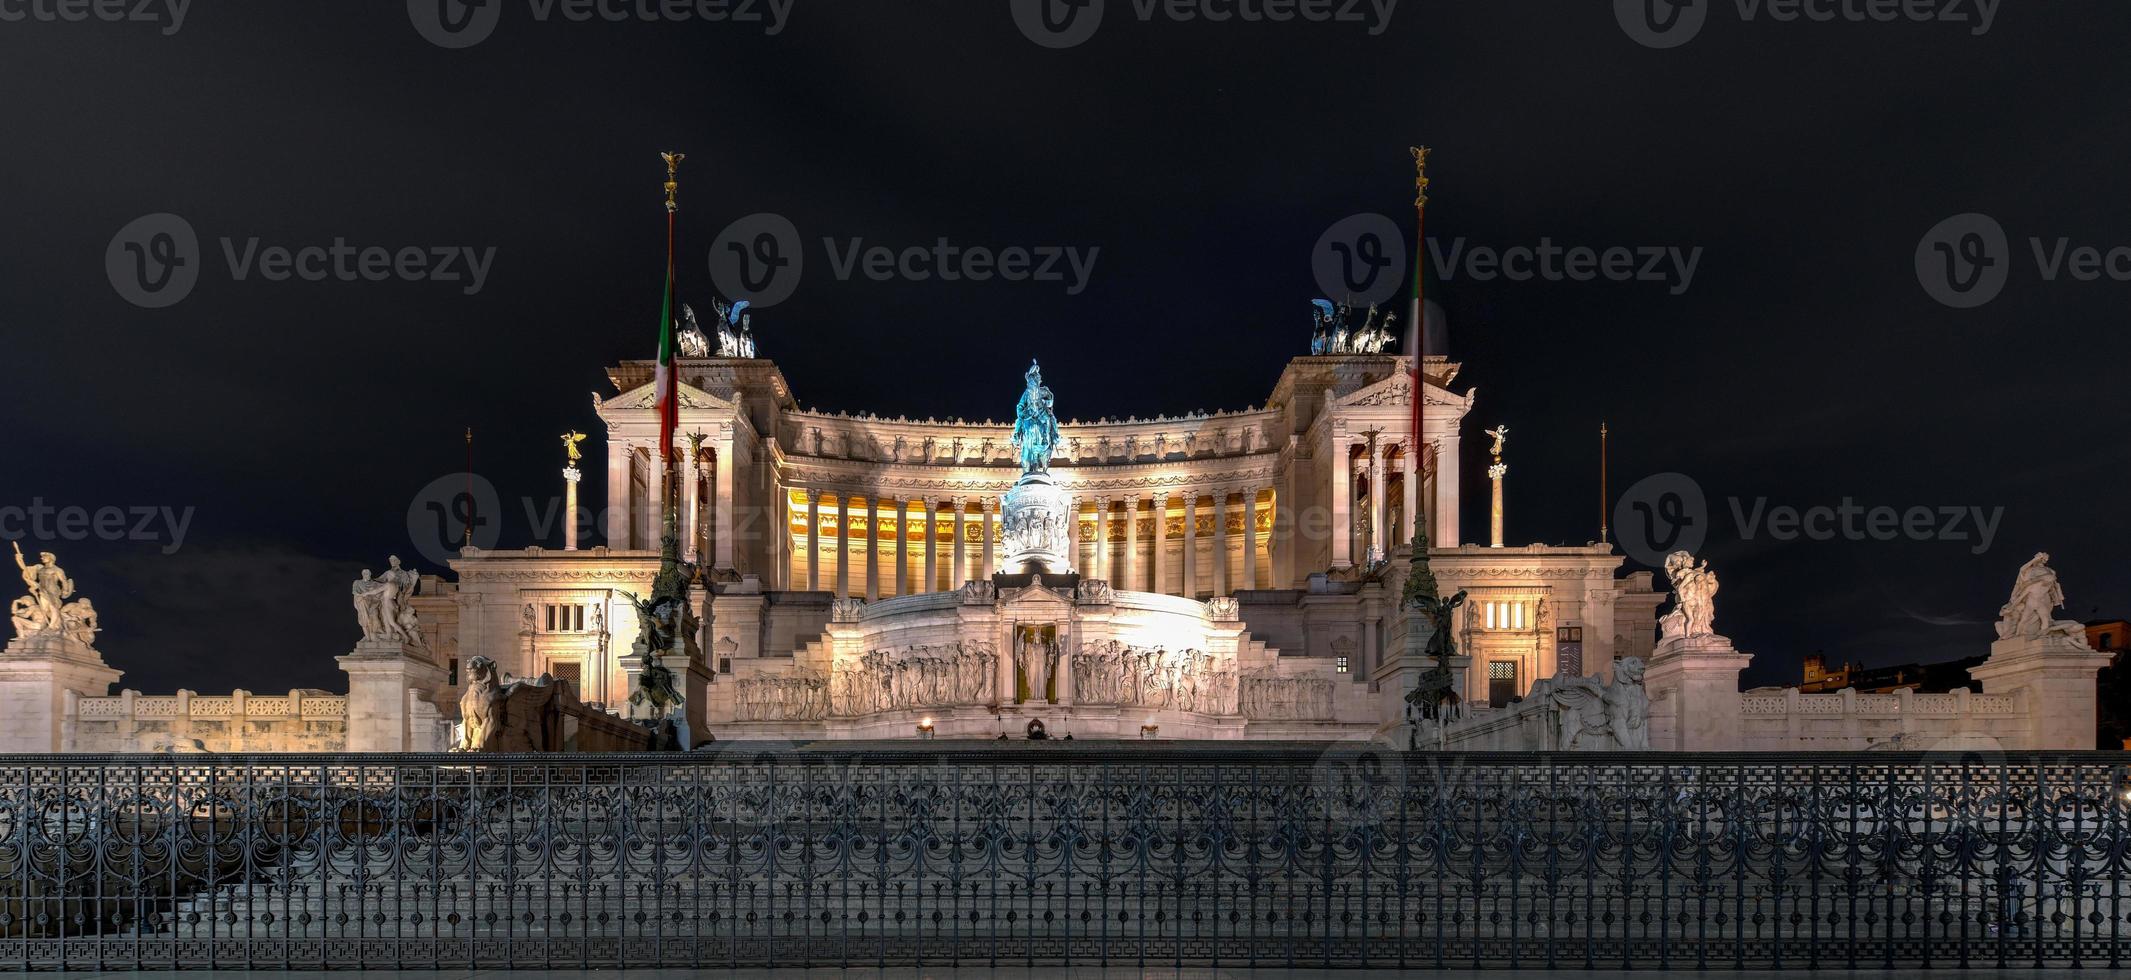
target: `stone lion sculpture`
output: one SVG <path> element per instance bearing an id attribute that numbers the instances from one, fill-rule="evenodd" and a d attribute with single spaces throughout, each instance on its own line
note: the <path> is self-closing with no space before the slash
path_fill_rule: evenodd
<path id="1" fill-rule="evenodd" d="M 572 696 L 568 683 L 546 675 L 535 681 L 517 681 L 507 685 L 500 683 L 496 663 L 484 656 L 476 656 L 467 663 L 469 682 L 460 700 L 462 735 L 455 751 L 500 753 L 511 752 L 550 752 L 563 750 L 563 711 L 566 699 Z"/>

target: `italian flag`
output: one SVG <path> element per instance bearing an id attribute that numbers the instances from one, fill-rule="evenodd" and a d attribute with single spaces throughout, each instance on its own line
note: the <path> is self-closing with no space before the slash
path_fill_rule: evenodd
<path id="1" fill-rule="evenodd" d="M 678 409 L 677 374 L 675 368 L 676 339 L 673 314 L 674 286 L 674 258 L 673 254 L 675 213 L 668 209 L 668 253 L 661 307 L 656 375 L 656 406 L 659 413 L 661 461 L 670 469 L 673 458 L 675 433 L 678 427 Z"/>

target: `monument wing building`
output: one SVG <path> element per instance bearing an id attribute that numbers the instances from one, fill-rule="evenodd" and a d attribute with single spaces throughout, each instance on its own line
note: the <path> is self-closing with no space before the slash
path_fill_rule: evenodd
<path id="1" fill-rule="evenodd" d="M 806 410 L 775 363 L 756 357 L 679 358 L 678 487 L 664 486 L 653 362 L 625 362 L 607 371 L 615 392 L 595 402 L 605 429 L 603 547 L 465 552 L 428 602 L 455 606 L 430 618 L 456 625 L 438 644 L 454 662 L 484 656 L 511 675 L 572 678 L 588 700 L 618 707 L 634 688 L 636 616 L 628 596 L 646 594 L 659 568 L 663 501 L 671 502 L 679 556 L 693 565 L 704 693 L 691 721 L 722 737 L 868 737 L 1023 734 L 1032 721 L 1056 737 L 1328 738 L 1374 733 L 1399 721 L 1421 659 L 1410 650 L 1399 602 L 1416 530 L 1424 530 L 1443 589 L 1470 594 L 1458 632 L 1458 695 L 1469 704 L 1505 704 L 1559 670 L 1605 676 L 1614 656 L 1648 652 L 1657 601 L 1647 575 L 1617 579 L 1621 558 L 1609 547 L 1481 546 L 1461 536 L 1462 436 L 1475 395 L 1457 390 L 1458 364 L 1379 353 L 1320 353 L 1291 360 L 1261 407 L 1168 417 L 1056 421 L 1050 405 L 1071 400 L 1071 377 L 1054 397 L 1033 365 L 1015 421 L 918 420 Z"/>

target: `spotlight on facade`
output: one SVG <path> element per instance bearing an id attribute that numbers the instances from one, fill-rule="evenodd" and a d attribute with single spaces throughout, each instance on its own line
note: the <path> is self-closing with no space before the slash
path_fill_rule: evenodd
<path id="1" fill-rule="evenodd" d="M 935 732 L 934 721 L 929 716 L 920 720 L 916 727 L 918 737 L 922 739 L 933 739 Z"/>
<path id="2" fill-rule="evenodd" d="M 1142 724 L 1140 731 L 1140 737 L 1144 740 L 1152 740 L 1158 738 L 1159 728 L 1159 724 Z"/>

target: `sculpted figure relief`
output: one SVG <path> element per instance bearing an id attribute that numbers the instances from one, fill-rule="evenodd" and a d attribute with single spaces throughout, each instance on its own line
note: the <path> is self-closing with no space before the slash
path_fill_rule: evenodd
<path id="1" fill-rule="evenodd" d="M 1316 677 L 1279 675 L 1269 667 L 1244 675 L 1241 688 L 1242 712 L 1246 717 L 1273 720 L 1330 720 L 1333 716 L 1333 680 Z"/>
<path id="2" fill-rule="evenodd" d="M 2050 555 L 2039 552 L 2019 569 L 2009 600 L 2001 609 L 1995 631 L 2000 639 L 2037 638 L 2052 636 L 2076 637 L 2081 644 L 2085 643 L 2083 626 L 2075 621 L 2055 620 L 2055 610 L 2062 606 L 2065 598 L 2055 571 L 2049 567 Z"/>
<path id="3" fill-rule="evenodd" d="M 994 700 L 993 687 L 998 658 L 990 643 L 962 642 L 951 644 L 915 646 L 896 651 L 873 651 L 836 667 L 817 698 L 812 688 L 804 688 L 803 696 L 776 702 L 775 712 L 819 710 L 840 717 L 854 717 L 894 710 L 984 704 Z"/>
<path id="4" fill-rule="evenodd" d="M 1239 710 L 1239 678 L 1234 661 L 1194 649 L 1171 651 L 1161 647 L 1143 648 L 1112 641 L 1096 644 L 1084 644 L 1069 657 L 1074 702 L 1080 704 L 1165 708 L 1217 715 L 1233 715 Z"/>

